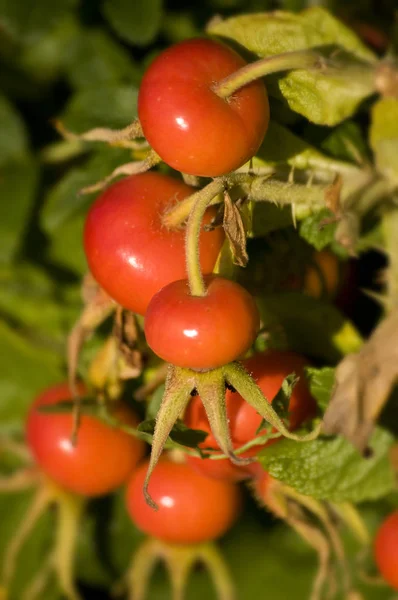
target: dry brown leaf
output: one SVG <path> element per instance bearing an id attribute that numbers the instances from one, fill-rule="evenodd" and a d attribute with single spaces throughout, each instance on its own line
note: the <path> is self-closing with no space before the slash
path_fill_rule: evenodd
<path id="1" fill-rule="evenodd" d="M 341 213 L 341 193 L 343 182 L 343 180 L 340 174 L 337 174 L 332 184 L 329 185 L 325 190 L 325 201 L 326 207 L 338 217 Z"/>
<path id="2" fill-rule="evenodd" d="M 248 261 L 248 257 L 246 249 L 246 233 L 243 221 L 239 210 L 227 192 L 224 195 L 224 211 L 223 224 L 226 235 L 230 244 L 234 263 L 241 267 L 245 267 Z"/>
<path id="3" fill-rule="evenodd" d="M 118 349 L 123 360 L 119 367 L 119 377 L 122 379 L 128 379 L 137 377 L 141 374 L 143 366 L 142 355 L 138 347 L 138 329 L 135 315 L 131 312 L 123 309 L 122 307 L 118 307 L 115 318 L 113 334 L 118 343 Z"/>
<path id="4" fill-rule="evenodd" d="M 76 377 L 78 362 L 80 351 L 84 342 L 92 333 L 116 308 L 116 304 L 95 281 L 91 274 L 87 274 L 83 280 L 82 289 L 82 295 L 85 305 L 79 318 L 68 337 L 67 348 L 68 378 L 73 395 L 77 397 L 76 390 Z"/>
<path id="5" fill-rule="evenodd" d="M 347 355 L 336 369 L 336 383 L 329 406 L 324 417 L 323 432 L 327 434 L 341 434 L 355 446 L 362 453 L 366 451 L 369 440 L 379 415 L 387 400 L 392 389 L 398 378 L 398 308 L 395 308 L 381 323 L 375 330 L 369 340 L 357 354 Z"/>

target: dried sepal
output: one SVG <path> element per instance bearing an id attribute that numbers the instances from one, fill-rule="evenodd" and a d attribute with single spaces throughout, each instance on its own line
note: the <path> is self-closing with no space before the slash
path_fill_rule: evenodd
<path id="1" fill-rule="evenodd" d="M 245 400 L 249 404 L 271 425 L 285 437 L 301 442 L 310 441 L 316 439 L 319 435 L 321 427 L 320 422 L 309 434 L 299 435 L 289 431 L 285 424 L 278 415 L 257 384 L 240 363 L 231 363 L 223 368 L 224 375 L 227 382 L 233 386 L 236 390 Z"/>
<path id="2" fill-rule="evenodd" d="M 243 267 L 247 266 L 248 256 L 246 248 L 246 230 L 239 210 L 236 205 L 232 200 L 228 192 L 224 192 L 224 211 L 223 222 L 224 230 L 229 242 L 231 248 L 234 264 Z"/>
<path id="3" fill-rule="evenodd" d="M 241 466 L 248 464 L 254 460 L 238 457 L 234 452 L 228 421 L 225 396 L 225 381 L 222 369 L 215 369 L 197 377 L 196 388 L 205 409 L 211 430 L 222 452 L 236 465 Z"/>
<path id="4" fill-rule="evenodd" d="M 328 407 L 324 417 L 323 430 L 327 435 L 341 434 L 348 440 L 361 452 L 365 452 L 378 417 L 387 400 L 392 389 L 398 378 L 398 346 L 396 342 L 398 335 L 398 308 L 395 308 L 377 327 L 368 341 L 357 354 L 351 354 L 345 357 L 336 369 L 334 390 Z"/>
<path id="5" fill-rule="evenodd" d="M 195 387 L 194 383 L 190 387 L 186 377 L 180 377 L 180 372 L 185 370 L 169 365 L 166 381 L 165 390 L 159 410 L 156 417 L 156 423 L 152 441 L 152 447 L 150 460 L 143 490 L 147 503 L 156 510 L 159 509 L 151 497 L 148 490 L 148 486 L 152 472 L 156 465 L 159 459 L 171 430 L 174 424 L 185 409 L 190 399 L 190 391 Z"/>
<path id="6" fill-rule="evenodd" d="M 217 595 L 218 600 L 235 600 L 235 591 L 229 570 L 220 552 L 213 543 L 206 543 L 190 545 L 180 545 L 168 543 L 154 538 L 146 538 L 134 555 L 125 578 L 129 600 L 144 600 L 149 597 L 150 578 L 157 563 L 162 562 L 168 572 L 172 589 L 172 600 L 184 600 L 189 576 L 195 565 L 199 563 L 205 567 L 213 582 Z"/>
<path id="7" fill-rule="evenodd" d="M 80 194 L 89 194 L 101 191 L 109 185 L 115 178 L 122 176 L 129 176 L 144 173 L 160 162 L 160 157 L 151 149 L 143 160 L 130 162 L 119 166 L 108 176 L 104 179 L 94 184 L 81 189 Z"/>
<path id="8" fill-rule="evenodd" d="M 117 130 L 106 128 L 95 128 L 81 134 L 77 134 L 68 130 L 61 121 L 57 120 L 54 121 L 54 125 L 59 133 L 67 140 L 74 140 L 106 142 L 113 144 L 119 142 L 132 140 L 136 138 L 144 138 L 140 122 L 137 119 L 123 129 Z"/>

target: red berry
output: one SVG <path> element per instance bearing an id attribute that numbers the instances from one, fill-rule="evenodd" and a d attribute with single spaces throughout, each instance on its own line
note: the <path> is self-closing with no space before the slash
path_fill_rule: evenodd
<path id="1" fill-rule="evenodd" d="M 271 350 L 266 352 L 257 354 L 242 362 L 248 371 L 256 381 L 266 398 L 271 402 L 278 392 L 285 377 L 294 371 L 300 379 L 293 390 L 289 404 L 289 429 L 293 430 L 298 428 L 304 421 L 315 414 L 316 404 L 309 391 L 304 374 L 304 367 L 309 365 L 308 361 L 303 357 L 292 352 Z M 235 448 L 239 448 L 259 435 L 258 430 L 262 422 L 262 417 L 238 393 L 226 389 L 226 405 L 232 441 Z M 255 476 L 263 472 L 261 467 L 257 462 L 242 467 L 234 465 L 228 460 L 214 460 L 188 456 L 187 460 L 192 467 L 207 476 L 233 481 L 237 481 Z M 209 432 L 207 438 L 200 444 L 201 448 L 211 448 L 217 451 L 219 447 L 212 433 L 203 405 L 199 396 L 195 396 L 190 403 L 184 418 L 185 423 L 188 427 Z M 271 439 L 267 444 L 253 447 L 242 456 L 246 457 L 254 456 L 266 445 L 275 442 Z"/>
<path id="2" fill-rule="evenodd" d="M 250 159 L 257 151 L 265 135 L 269 120 L 269 105 L 263 81 L 257 81 L 243 87 L 224 100 L 212 90 L 213 85 L 247 64 L 238 54 L 225 45 L 209 39 L 192 39 L 175 45 L 165 51 L 154 61 L 145 74 L 140 87 L 138 102 L 138 112 L 144 135 L 152 147 L 165 162 L 177 170 L 185 173 L 209 177 L 215 177 L 237 169 Z"/>
<path id="3" fill-rule="evenodd" d="M 186 464 L 173 462 L 166 458 L 162 458 L 154 469 L 149 485 L 149 492 L 159 508 L 156 512 L 146 503 L 143 493 L 143 486 L 149 462 L 144 462 L 134 473 L 128 486 L 126 498 L 127 508 L 131 518 L 138 528 L 146 533 L 171 543 L 193 544 L 213 540 L 223 535 L 232 525 L 238 516 L 241 503 L 240 491 L 236 486 L 230 483 L 213 480 L 202 476 L 194 471 Z"/>
<path id="4" fill-rule="evenodd" d="M 98 283 L 113 299 L 126 308 L 143 315 L 152 296 L 170 282 L 186 276 L 184 247 L 185 241 L 185 229 L 168 230 L 162 223 L 162 214 L 172 206 L 193 193 L 195 189 L 174 178 L 154 172 L 149 172 L 125 178 L 109 187 L 93 204 L 88 214 L 85 226 L 84 239 L 85 252 L 90 270 Z M 217 228 L 210 232 L 202 231 L 200 239 L 200 259 L 202 271 L 211 274 L 224 238 L 223 229 Z M 208 223 L 215 214 L 215 209 L 211 208 L 207 212 L 204 222 Z"/>
<path id="5" fill-rule="evenodd" d="M 114 490 L 125 482 L 145 452 L 145 444 L 132 436 L 108 425 L 91 416 L 82 415 L 75 447 L 71 441 L 72 425 L 73 421 L 71 413 L 44 413 L 37 409 L 42 406 L 55 404 L 63 400 L 71 400 L 71 394 L 67 383 L 62 383 L 49 388 L 38 396 L 29 410 L 26 426 L 27 443 L 37 463 L 48 476 L 67 490 L 86 496 L 102 495 Z M 134 427 L 138 424 L 137 418 L 127 406 L 118 404 L 113 415 L 122 422 Z M 87 392 L 82 384 L 78 390 L 82 396 Z"/>
<path id="6" fill-rule="evenodd" d="M 375 559 L 378 567 L 383 577 L 394 589 L 398 590 L 398 509 L 386 518 L 380 527 L 376 535 L 374 546 Z"/>
<path id="7" fill-rule="evenodd" d="M 253 342 L 259 329 L 259 314 L 253 298 L 245 289 L 235 282 L 216 276 L 205 277 L 207 288 L 206 296 L 191 296 L 187 280 L 175 281 L 164 288 L 154 296 L 148 307 L 145 318 L 145 333 L 148 344 L 157 355 L 174 365 L 199 370 L 206 370 L 222 366 L 236 359 L 245 353 Z"/>

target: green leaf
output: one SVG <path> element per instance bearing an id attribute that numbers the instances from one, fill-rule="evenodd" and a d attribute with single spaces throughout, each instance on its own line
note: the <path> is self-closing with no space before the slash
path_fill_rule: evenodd
<path id="1" fill-rule="evenodd" d="M 200 443 L 205 440 L 208 435 L 208 432 L 188 428 L 182 421 L 178 421 L 174 424 L 169 437 L 171 441 L 183 446 L 191 448 L 197 448 Z M 155 426 L 155 419 L 147 419 L 140 423 L 137 430 L 145 435 L 145 441 L 151 442 Z"/>
<path id="2" fill-rule="evenodd" d="M 209 33 L 232 39 L 259 57 L 267 57 L 278 54 L 311 48 L 316 48 L 335 62 L 336 68 L 313 71 L 303 70 L 290 71 L 267 79 L 268 84 L 274 83 L 275 88 L 270 85 L 270 93 L 283 96 L 291 109 L 301 114 L 314 123 L 332 126 L 352 115 L 362 100 L 373 92 L 374 86 L 371 64 L 375 59 L 373 53 L 365 47 L 355 34 L 323 8 L 314 7 L 297 14 L 279 11 L 274 12 L 243 15 L 212 23 L 209 28 Z"/>
<path id="3" fill-rule="evenodd" d="M 67 62 L 67 73 L 72 86 L 76 88 L 92 88 L 115 84 L 129 84 L 137 87 L 140 79 L 140 72 L 127 51 L 104 31 L 100 30 L 86 30 L 81 32 L 80 36 L 71 44 Z"/>
<path id="4" fill-rule="evenodd" d="M 38 521 L 31 534 L 26 541 L 17 557 L 15 575 L 12 581 L 7 597 L 11 600 L 23 598 L 29 586 L 37 576 L 43 566 L 48 554 L 54 543 L 54 515 L 49 509 Z M 32 492 L 15 494 L 5 493 L 0 494 L 0 511 L 7 516 L 2 523 L 2 534 L 0 538 L 0 565 L 3 565 L 5 553 L 32 500 Z M 55 576 L 51 575 L 41 591 L 41 598 L 48 600 L 61 600 L 62 597 Z"/>
<path id="5" fill-rule="evenodd" d="M 154 419 L 156 416 L 160 406 L 164 393 L 165 385 L 160 385 L 155 391 L 152 395 L 150 400 L 147 404 L 146 411 L 146 419 Z"/>
<path id="6" fill-rule="evenodd" d="M 309 356 L 323 359 L 329 362 L 335 362 L 344 354 L 358 351 L 362 343 L 362 338 L 350 321 L 346 320 L 334 306 L 300 293 L 292 292 L 288 293 L 277 293 L 257 298 L 260 314 L 265 330 L 282 332 L 286 347 Z"/>
<path id="7" fill-rule="evenodd" d="M 4 164 L 6 161 L 23 158 L 23 156 L 27 151 L 27 137 L 24 122 L 16 110 L 6 97 L 0 94 L 0 165 Z"/>
<path id="8" fill-rule="evenodd" d="M 271 120 L 265 137 L 253 160 L 254 167 L 259 166 L 276 166 L 285 164 L 298 169 L 322 169 L 335 171 L 336 167 L 336 161 L 323 154 L 318 150 L 307 142 L 293 133 L 287 128 L 275 121 Z"/>
<path id="9" fill-rule="evenodd" d="M 290 206 L 280 207 L 269 202 L 250 202 L 249 206 L 251 213 L 251 222 L 250 227 L 247 233 L 248 237 L 262 237 L 276 230 L 285 228 L 292 225 L 292 211 Z"/>
<path id="10" fill-rule="evenodd" d="M 157 35 L 160 28 L 162 16 L 162 0 L 121 0 L 105 0 L 103 7 L 103 11 L 110 24 L 119 36 L 127 42 L 136 45 L 143 46 L 147 45 L 154 40 Z"/>
<path id="11" fill-rule="evenodd" d="M 283 419 L 288 418 L 289 414 L 289 402 L 295 386 L 300 379 L 293 373 L 285 377 L 279 390 L 272 401 L 272 405 L 279 417 Z"/>
<path id="12" fill-rule="evenodd" d="M 265 469 L 274 477 L 291 486 L 299 492 L 316 498 L 338 502 L 351 502 L 355 503 L 379 499 L 394 490 L 394 475 L 389 458 L 389 450 L 393 442 L 392 436 L 379 428 L 372 437 L 371 444 L 373 455 L 369 458 L 363 458 L 355 448 L 342 437 L 318 439 L 307 443 L 299 443 L 289 440 L 283 440 L 265 450 L 260 454 L 259 459 Z"/>
<path id="13" fill-rule="evenodd" d="M 87 264 L 83 246 L 83 236 L 84 226 L 86 218 L 85 214 L 77 214 L 63 223 L 56 229 L 56 233 L 52 236 L 48 252 L 48 258 L 56 265 L 71 270 L 79 276 L 83 276 L 87 271 Z"/>
<path id="14" fill-rule="evenodd" d="M 74 45 L 80 28 L 78 23 L 72 14 L 68 14 L 63 18 L 56 22 L 55 26 L 38 37 L 23 46 L 21 53 L 18 57 L 17 65 L 30 77 L 33 83 L 46 84 L 62 74 L 68 59 L 70 50 Z"/>
<path id="15" fill-rule="evenodd" d="M 49 274 L 43 270 L 28 263 L 9 266 L 0 266 L 0 309 L 1 313 L 32 333 L 52 339 L 56 343 L 64 345 L 66 336 L 77 317 L 81 304 L 77 298 L 72 301 L 70 297 L 66 298 L 66 292 L 70 292 L 71 287 L 62 286 L 51 278 Z"/>
<path id="16" fill-rule="evenodd" d="M 0 395 L 1 399 L 0 410 L 0 421 L 2 434 L 8 431 L 20 431 L 23 427 L 23 423 L 27 409 L 37 393 L 52 383 L 61 381 L 66 377 L 62 368 L 64 357 L 63 349 L 59 352 L 55 352 L 53 348 L 47 348 L 26 338 L 12 330 L 6 323 L 0 320 Z"/>
<path id="17" fill-rule="evenodd" d="M 122 128 L 132 122 L 137 115 L 137 103 L 138 91 L 131 85 L 117 85 L 113 84 L 105 85 L 92 88 L 83 88 L 73 95 L 66 108 L 59 118 L 66 127 L 72 131 L 79 133 L 97 127 L 101 127 Z"/>
<path id="18" fill-rule="evenodd" d="M 41 212 L 41 225 L 47 233 L 52 234 L 67 223 L 67 221 L 85 212 L 92 201 L 94 195 L 80 195 L 80 190 L 86 186 L 94 184 L 107 176 L 119 165 L 132 159 L 128 151 L 106 147 L 101 147 L 83 166 L 71 169 L 56 184 L 49 192 L 46 197 Z M 77 238 L 79 242 L 83 238 Z"/>
<path id="19" fill-rule="evenodd" d="M 398 185 L 398 100 L 394 98 L 381 98 L 373 106 L 371 113 L 370 142 L 375 155 L 376 165 L 379 171 L 388 179 L 394 187 Z"/>
<path id="20" fill-rule="evenodd" d="M 38 180 L 38 171 L 37 166 L 30 157 L 24 160 L 16 162 L 10 162 L 3 165 L 0 169 L 0 197 L 2 200 L 0 204 L 0 263 L 10 262 L 15 256 L 23 242 L 23 238 L 32 210 L 36 192 L 36 188 Z"/>
<path id="21" fill-rule="evenodd" d="M 310 215 L 305 218 L 300 222 L 299 229 L 300 236 L 306 240 L 310 244 L 315 247 L 317 251 L 321 250 L 333 242 L 335 233 L 336 226 L 336 222 L 326 222 L 333 220 L 334 214 L 328 209 L 323 209 L 318 212 Z"/>
<path id="22" fill-rule="evenodd" d="M 52 28 L 59 21 L 64 18 L 65 14 L 72 10 L 76 4 L 76 0 L 33 0 L 0 0 L 0 28 L 7 34 L 14 38 L 19 42 L 29 42 L 37 38 L 44 32 Z"/>
<path id="23" fill-rule="evenodd" d="M 72 413 L 76 403 L 72 400 L 62 400 L 55 404 L 51 404 L 43 405 L 37 408 L 37 411 L 46 414 L 68 414 Z M 98 404 L 94 398 L 84 397 L 80 399 L 80 406 L 81 414 L 85 414 L 94 415 L 98 414 Z"/>
<path id="24" fill-rule="evenodd" d="M 321 145 L 322 149 L 334 157 L 341 160 L 356 161 L 365 159 L 370 160 L 368 149 L 360 127 L 355 121 L 345 121 L 332 130 L 332 132 L 322 141 Z"/>
<path id="25" fill-rule="evenodd" d="M 126 571 L 136 549 L 145 536 L 134 525 L 126 510 L 125 490 L 123 489 L 106 497 L 96 499 L 89 504 L 81 528 L 77 546 L 75 563 L 77 576 L 82 581 L 91 585 L 109 587 L 115 584 Z"/>
<path id="26" fill-rule="evenodd" d="M 308 367 L 305 369 L 308 380 L 311 395 L 315 398 L 320 409 L 324 412 L 328 406 L 335 380 L 335 370 L 330 367 L 319 368 L 312 367 Z"/>

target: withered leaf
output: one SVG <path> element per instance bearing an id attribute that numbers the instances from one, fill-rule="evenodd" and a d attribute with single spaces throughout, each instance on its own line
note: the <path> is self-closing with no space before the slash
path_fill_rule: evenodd
<path id="1" fill-rule="evenodd" d="M 355 446 L 360 452 L 365 452 L 370 437 L 380 413 L 387 400 L 392 389 L 398 378 L 398 308 L 395 308 L 381 323 L 375 330 L 369 340 L 357 354 L 353 354 L 346 356 L 336 369 L 336 382 L 330 403 L 324 417 L 323 432 L 327 434 L 341 434 Z"/>
<path id="2" fill-rule="evenodd" d="M 341 192 L 342 188 L 343 180 L 339 173 L 335 178 L 333 182 L 325 190 L 325 203 L 327 208 L 337 216 L 341 215 Z"/>
<path id="3" fill-rule="evenodd" d="M 118 307 L 116 311 L 113 334 L 117 341 L 118 349 L 123 360 L 119 370 L 119 375 L 121 379 L 128 379 L 138 377 L 142 371 L 143 366 L 142 355 L 138 347 L 138 329 L 135 315 L 131 312 L 123 309 L 122 307 Z"/>
<path id="4" fill-rule="evenodd" d="M 82 296 L 85 305 L 78 320 L 75 324 L 68 337 L 67 348 L 68 378 L 70 387 L 74 395 L 76 395 L 75 390 L 76 375 L 79 355 L 84 342 L 103 321 L 115 310 L 116 306 L 114 302 L 94 280 L 90 273 L 83 278 L 82 291 Z"/>
<path id="5" fill-rule="evenodd" d="M 239 266 L 245 267 L 248 261 L 248 255 L 246 249 L 246 233 L 243 221 L 239 210 L 236 205 L 232 200 L 228 193 L 224 193 L 224 211 L 223 224 L 226 235 L 230 244 L 233 257 L 233 262 Z"/>

